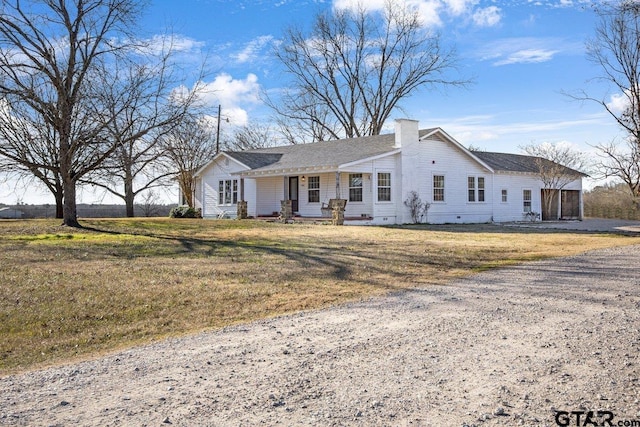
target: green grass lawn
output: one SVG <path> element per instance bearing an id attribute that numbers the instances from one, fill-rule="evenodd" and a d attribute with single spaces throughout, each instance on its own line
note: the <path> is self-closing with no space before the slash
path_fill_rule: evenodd
<path id="1" fill-rule="evenodd" d="M 83 357 L 154 340 L 307 309 L 312 309 L 398 290 L 448 282 L 453 278 L 487 269 L 529 260 L 574 254 L 591 249 L 640 243 L 640 238 L 609 234 L 573 233 L 535 229 L 520 229 L 486 225 L 379 227 L 342 227 L 225 220 L 136 219 L 82 220 L 84 228 L 77 230 L 59 226 L 59 220 L 0 221 L 0 375 Z"/>

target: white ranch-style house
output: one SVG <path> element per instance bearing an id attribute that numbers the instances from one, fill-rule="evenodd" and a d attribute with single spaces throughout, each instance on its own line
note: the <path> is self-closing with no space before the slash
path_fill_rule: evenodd
<path id="1" fill-rule="evenodd" d="M 520 221 L 538 218 L 543 209 L 543 186 L 535 158 L 521 155 L 468 150 L 440 128 L 419 129 L 417 120 L 400 119 L 395 122 L 395 133 L 375 136 L 234 152 L 221 152 L 196 173 L 195 207 L 200 209 L 204 218 L 237 217 L 240 203 L 246 207 L 246 215 L 250 217 L 267 217 L 280 215 L 283 202 L 288 199 L 294 218 L 320 218 L 327 215 L 326 207 L 332 199 L 346 199 L 344 214 L 345 224 L 399 224 L 412 222 L 411 212 L 404 202 L 414 190 L 423 202 L 429 203 L 429 209 L 421 221 L 432 223 L 475 223 Z M 552 211 L 557 213 L 553 219 L 581 219 L 583 214 L 582 195 L 582 173 L 575 171 L 576 179 L 563 187 L 553 202 Z"/>

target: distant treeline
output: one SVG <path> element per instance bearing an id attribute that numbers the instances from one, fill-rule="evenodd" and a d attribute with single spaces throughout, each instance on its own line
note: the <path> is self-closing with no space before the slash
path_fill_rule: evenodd
<path id="1" fill-rule="evenodd" d="M 609 185 L 599 186 L 591 190 L 584 193 L 584 217 L 607 218 L 640 220 L 640 212 L 636 205 L 629 189 L 625 184 L 607 184 Z"/>
<path id="2" fill-rule="evenodd" d="M 78 204 L 77 209 L 78 217 L 83 218 L 117 218 L 126 216 L 125 206 L 116 204 L 111 205 L 105 204 Z M 22 218 L 55 218 L 55 205 L 32 205 L 28 204 L 10 205 L 4 205 L 0 204 L 0 208 L 5 207 L 9 207 L 23 213 Z M 148 205 L 135 205 L 134 212 L 136 217 L 168 217 L 170 210 L 176 206 L 176 204 L 166 205 L 154 204 Z"/>
<path id="3" fill-rule="evenodd" d="M 635 204 L 628 187 L 624 184 L 607 184 L 584 192 L 584 217 L 640 220 L 640 211 Z M 78 204 L 78 217 L 83 218 L 117 218 L 126 216 L 125 205 L 89 204 Z M 0 208 L 7 207 L 20 211 L 24 214 L 22 218 L 55 218 L 55 205 L 31 205 L 27 204 L 11 205 L 4 205 L 0 204 Z M 168 217 L 171 209 L 177 206 L 176 204 L 169 205 L 151 204 L 135 205 L 135 217 Z"/>

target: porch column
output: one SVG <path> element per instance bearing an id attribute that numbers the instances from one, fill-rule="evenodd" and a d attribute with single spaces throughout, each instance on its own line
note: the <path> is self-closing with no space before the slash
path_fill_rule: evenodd
<path id="1" fill-rule="evenodd" d="M 336 190 L 336 199 L 340 199 L 341 198 L 340 179 L 340 172 L 338 171 L 337 170 L 335 174 Z"/>
<path id="2" fill-rule="evenodd" d="M 288 176 L 283 176 L 283 200 L 288 200 L 289 198 L 289 193 Z"/>
<path id="3" fill-rule="evenodd" d="M 248 206 L 246 201 L 238 201 L 237 204 L 237 218 L 240 219 L 247 219 L 248 217 Z"/>
<path id="4" fill-rule="evenodd" d="M 281 200 L 281 204 L 280 221 L 284 223 L 288 223 L 292 221 L 293 216 L 292 201 L 288 199 L 284 200 Z"/>
<path id="5" fill-rule="evenodd" d="M 332 207 L 332 225 L 344 225 L 344 215 L 346 200 L 342 199 L 336 199 Z"/>

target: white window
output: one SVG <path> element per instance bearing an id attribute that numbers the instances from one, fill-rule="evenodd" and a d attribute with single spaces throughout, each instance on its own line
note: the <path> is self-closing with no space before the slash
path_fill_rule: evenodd
<path id="1" fill-rule="evenodd" d="M 478 202 L 485 202 L 485 178 L 483 177 L 479 177 L 477 178 L 478 190 Z"/>
<path id="2" fill-rule="evenodd" d="M 444 175 L 433 175 L 433 202 L 445 202 L 445 196 L 444 192 L 445 188 L 445 179 Z"/>
<path id="3" fill-rule="evenodd" d="M 391 173 L 387 172 L 377 172 L 377 194 L 378 194 L 377 198 L 379 202 L 391 201 Z"/>
<path id="4" fill-rule="evenodd" d="M 308 203 L 320 203 L 320 176 L 310 176 L 308 180 Z"/>
<path id="5" fill-rule="evenodd" d="M 236 204 L 238 200 L 238 180 L 219 180 L 218 205 L 227 205 Z"/>
<path id="6" fill-rule="evenodd" d="M 363 179 L 362 174 L 349 174 L 349 202 L 362 202 L 363 198 Z"/>
<path id="7" fill-rule="evenodd" d="M 531 197 L 533 192 L 529 189 L 525 189 L 524 191 L 523 189 L 523 212 L 532 212 L 532 201 Z"/>
<path id="8" fill-rule="evenodd" d="M 508 200 L 508 193 L 507 189 L 502 189 L 501 192 L 501 199 L 503 203 L 506 203 Z"/>
<path id="9" fill-rule="evenodd" d="M 468 202 L 485 202 L 485 177 L 480 177 L 468 176 Z"/>

